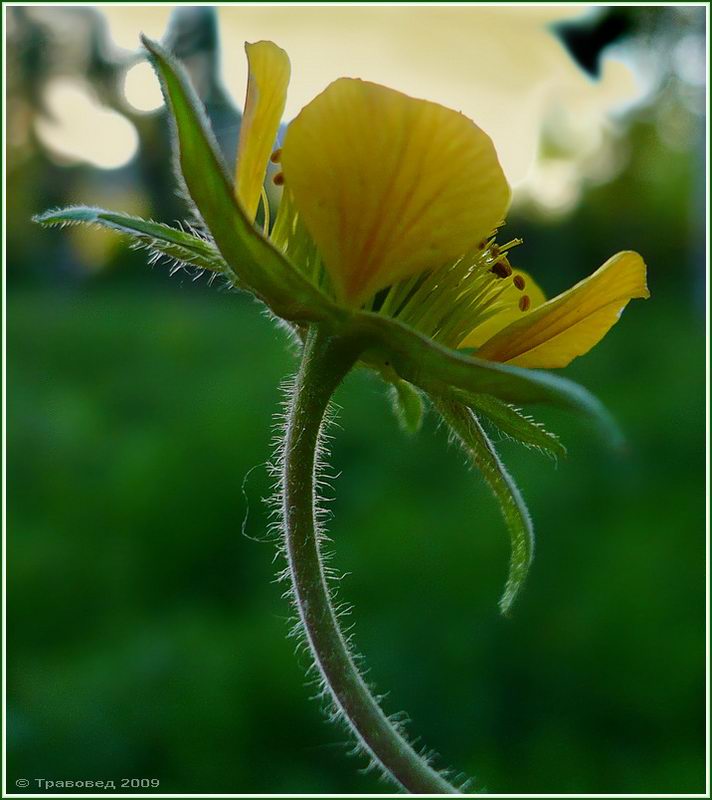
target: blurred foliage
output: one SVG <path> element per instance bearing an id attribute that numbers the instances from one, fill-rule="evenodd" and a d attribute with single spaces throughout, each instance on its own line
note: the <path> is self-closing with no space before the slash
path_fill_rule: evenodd
<path id="1" fill-rule="evenodd" d="M 45 207 L 79 201 L 121 208 L 122 198 L 164 221 L 186 216 L 172 185 L 164 114 L 133 115 L 142 142 L 137 158 L 119 171 L 58 163 L 33 134 L 47 78 L 63 70 L 87 76 L 101 100 L 130 115 L 116 89 L 135 54 L 115 51 L 91 9 L 72 9 L 78 37 L 70 48 L 52 27 L 52 19 L 15 6 L 8 51 L 8 593 L 9 778 L 83 779 L 160 778 L 160 792 L 376 792 L 385 788 L 374 775 L 356 773 L 342 730 L 324 724 L 318 703 L 306 701 L 303 653 L 295 659 L 281 586 L 273 583 L 275 543 L 266 533 L 271 416 L 280 409 L 279 382 L 294 369 L 294 353 L 249 300 L 151 268 L 119 240 L 32 228 L 28 218 Z M 705 596 L 704 479 L 704 168 L 702 127 L 678 78 L 668 75 L 645 106 L 630 114 L 620 146 L 627 164 L 612 181 L 587 186 L 582 204 L 555 224 L 524 208 L 507 226 L 526 239 L 518 265 L 536 274 L 549 292 L 562 290 L 621 248 L 639 248 L 649 264 L 652 301 L 632 306 L 608 339 L 566 373 L 594 390 L 618 416 L 631 441 L 626 457 L 614 457 L 575 420 L 553 411 L 539 414 L 564 440 L 571 456 L 559 465 L 502 441 L 501 452 L 526 494 L 539 536 L 534 572 L 512 620 L 499 618 L 496 605 L 506 572 L 508 546 L 495 504 L 428 415 L 420 435 L 403 437 L 380 384 L 365 374 L 352 375 L 337 398 L 343 407 L 334 440 L 333 564 L 344 573 L 339 597 L 354 604 L 355 637 L 377 686 L 390 691 L 387 708 L 412 714 L 411 730 L 484 789 L 500 792 L 702 792 L 704 787 Z M 215 75 L 215 33 L 210 12 L 185 8 L 173 28 L 173 44 L 188 62 L 230 154 L 240 120 Z M 691 135 L 665 133 L 665 122 L 676 109 L 689 120 Z"/>

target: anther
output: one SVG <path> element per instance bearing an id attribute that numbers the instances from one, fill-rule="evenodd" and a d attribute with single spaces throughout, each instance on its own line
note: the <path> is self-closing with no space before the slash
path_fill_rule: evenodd
<path id="1" fill-rule="evenodd" d="M 281 162 L 282 150 L 281 148 L 277 148 L 270 156 L 270 161 L 276 164 Z"/>
<path id="2" fill-rule="evenodd" d="M 512 269 L 510 265 L 505 261 L 499 261 L 493 264 L 490 271 L 498 277 L 501 278 L 506 278 L 512 275 Z"/>
<path id="3" fill-rule="evenodd" d="M 273 182 L 276 186 L 281 186 L 285 183 L 284 174 L 281 172 L 274 174 L 273 180 L 272 178 Z"/>
<path id="4" fill-rule="evenodd" d="M 523 313 L 529 310 L 531 303 L 530 299 L 528 295 L 523 295 L 519 301 L 519 308 Z"/>
<path id="5" fill-rule="evenodd" d="M 513 282 L 516 288 L 523 292 L 526 284 L 525 280 L 523 276 L 518 274 L 513 277 Z"/>

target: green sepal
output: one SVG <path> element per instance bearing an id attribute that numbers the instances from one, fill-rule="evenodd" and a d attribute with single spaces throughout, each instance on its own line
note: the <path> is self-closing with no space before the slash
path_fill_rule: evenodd
<path id="1" fill-rule="evenodd" d="M 609 413 L 598 399 L 581 386 L 572 381 L 541 370 L 532 370 L 484 360 L 449 349 L 395 320 L 369 312 L 359 312 L 353 316 L 349 328 L 351 334 L 362 338 L 367 348 L 363 358 L 366 363 L 381 371 L 392 370 L 401 378 L 419 387 L 428 394 L 451 397 L 453 388 L 468 395 L 487 394 L 507 403 L 524 404 L 543 403 L 575 411 L 593 419 L 609 441 L 618 446 L 623 440 L 619 428 Z"/>
<path id="2" fill-rule="evenodd" d="M 534 533 L 531 519 L 517 486 L 499 458 L 493 445 L 487 436 L 475 413 L 465 405 L 454 400 L 440 397 L 431 397 L 433 403 L 450 429 L 453 436 L 467 454 L 473 465 L 479 470 L 495 496 L 510 534 L 511 550 L 509 572 L 504 591 L 498 604 L 503 615 L 508 615 L 526 579 L 534 555 Z"/>
<path id="3" fill-rule="evenodd" d="M 234 188 L 199 99 L 180 64 L 158 44 L 142 36 L 160 82 L 174 125 L 176 154 L 180 175 L 190 196 L 222 255 L 243 285 L 269 306 L 276 315 L 290 321 L 310 321 L 337 320 L 340 315 L 339 309 L 320 291 L 295 269 L 250 222 L 236 199 Z"/>
<path id="4" fill-rule="evenodd" d="M 421 430 L 424 413 L 424 405 L 422 397 L 417 388 L 405 381 L 397 379 L 389 386 L 389 395 L 394 413 L 402 430 L 409 434 L 416 434 Z"/>
<path id="5" fill-rule="evenodd" d="M 79 224 L 100 226 L 126 235 L 135 243 L 145 248 L 153 254 L 159 254 L 183 265 L 223 274 L 239 288 L 239 281 L 212 243 L 195 235 L 167 225 L 124 214 L 86 206 L 76 206 L 42 213 L 33 217 L 34 221 L 46 227 L 73 225 Z"/>
<path id="6" fill-rule="evenodd" d="M 490 395 L 482 394 L 473 394 L 467 395 L 462 393 L 463 402 L 479 415 L 485 417 L 501 432 L 507 437 L 528 446 L 535 447 L 545 451 L 555 457 L 566 457 L 568 451 L 556 435 L 546 430 L 543 425 L 524 413 L 519 409 Z"/>

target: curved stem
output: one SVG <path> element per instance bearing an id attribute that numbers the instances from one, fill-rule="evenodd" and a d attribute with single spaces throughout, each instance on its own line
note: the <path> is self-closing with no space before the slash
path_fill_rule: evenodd
<path id="1" fill-rule="evenodd" d="M 432 768 L 412 747 L 383 712 L 356 667 L 332 604 L 324 572 L 314 505 L 316 453 L 324 415 L 332 394 L 361 353 L 358 344 L 342 338 L 333 338 L 316 326 L 308 333 L 288 417 L 283 466 L 283 508 L 286 550 L 296 606 L 313 656 L 334 701 L 360 742 L 387 774 L 409 792 L 427 794 L 457 793 L 456 789 Z"/>

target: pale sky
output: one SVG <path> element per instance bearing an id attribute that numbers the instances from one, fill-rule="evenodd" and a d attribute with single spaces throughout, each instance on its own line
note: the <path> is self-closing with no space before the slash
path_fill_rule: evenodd
<path id="1" fill-rule="evenodd" d="M 546 26 L 551 22 L 592 13 L 589 6 L 508 6 L 362 6 L 263 6 L 225 6 L 218 9 L 224 82 L 238 106 L 242 105 L 246 83 L 244 42 L 270 38 L 288 51 L 292 64 L 292 77 L 285 116 L 287 122 L 313 97 L 339 76 L 362 77 L 462 111 L 492 136 L 506 175 L 515 188 L 544 180 L 536 160 L 542 128 L 554 120 L 571 151 L 593 155 L 614 123 L 611 113 L 635 101 L 643 91 L 630 67 L 621 61 L 606 57 L 600 81 L 593 81 L 578 68 Z M 101 5 L 115 42 L 122 47 L 135 50 L 140 32 L 160 39 L 170 18 L 171 6 Z M 70 119 L 80 104 L 76 88 L 60 84 L 52 90 L 59 118 L 52 131 L 42 130 L 43 139 L 89 160 L 98 144 L 97 127 L 84 125 L 86 142 Z M 161 101 L 155 80 L 144 65 L 131 71 L 126 82 L 127 100 L 137 107 L 149 109 Z M 105 152 L 93 161 L 108 168 L 130 155 L 136 143 L 115 119 L 110 133 L 107 127 L 103 140 L 115 139 L 114 159 Z M 82 118 L 86 120 L 87 104 L 83 102 Z M 105 115 L 97 125 L 108 123 Z"/>

